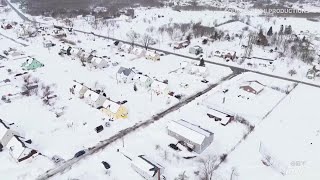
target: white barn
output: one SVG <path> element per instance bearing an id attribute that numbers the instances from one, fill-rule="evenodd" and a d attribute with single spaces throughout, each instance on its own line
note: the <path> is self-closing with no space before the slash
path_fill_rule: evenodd
<path id="1" fill-rule="evenodd" d="M 193 149 L 193 151 L 200 154 L 201 153 L 212 143 L 214 137 L 214 133 L 211 132 L 200 127 L 200 126 L 196 125 L 184 120 L 182 120 L 174 121 L 176 120 L 172 121 L 168 124 L 167 129 L 169 135 L 175 138 L 179 141 L 184 141 L 182 142 L 186 143 L 189 148 Z"/>
<path id="2" fill-rule="evenodd" d="M 164 173 L 164 167 L 158 163 L 152 160 L 148 157 L 144 155 L 141 155 L 137 157 L 132 159 L 131 167 L 145 179 L 148 180 L 162 180 L 165 178 L 161 175 Z"/>

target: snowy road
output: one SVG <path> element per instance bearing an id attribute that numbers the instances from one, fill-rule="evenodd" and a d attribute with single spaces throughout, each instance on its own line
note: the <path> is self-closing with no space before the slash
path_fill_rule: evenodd
<path id="1" fill-rule="evenodd" d="M 74 165 L 81 160 L 85 158 L 102 150 L 112 143 L 123 138 L 125 136 L 137 130 L 138 129 L 143 128 L 161 119 L 165 116 L 175 111 L 189 103 L 199 97 L 208 92 L 223 82 L 232 78 L 238 75 L 237 73 L 233 73 L 223 78 L 218 82 L 214 84 L 209 85 L 207 88 L 185 99 L 165 110 L 153 116 L 152 117 L 151 119 L 138 123 L 133 126 L 120 131 L 116 134 L 109 138 L 105 140 L 101 141 L 96 145 L 87 149 L 85 154 L 77 158 L 73 158 L 54 168 L 49 170 L 44 174 L 38 177 L 37 179 L 40 180 L 44 180 L 49 178 L 59 173 L 62 173 L 71 169 L 73 165 Z"/>
<path id="2" fill-rule="evenodd" d="M 246 68 L 234 66 L 232 65 L 222 63 L 210 61 L 211 60 L 203 60 L 207 63 L 216 65 L 230 68 L 235 72 L 239 73 L 244 72 L 251 72 L 262 75 L 274 78 L 288 81 L 296 83 L 299 83 L 318 88 L 320 88 L 320 85 L 301 80 L 286 77 L 275 75 L 270 73 L 266 73 Z M 131 44 L 131 42 L 110 37 L 93 33 L 94 32 L 89 32 L 81 30 L 78 30 L 74 29 L 74 31 L 86 34 L 91 34 L 97 37 L 103 38 L 128 44 Z M 162 52 L 166 54 L 169 54 L 185 58 L 192 60 L 199 61 L 199 58 L 197 58 L 181 54 L 156 48 L 150 47 L 147 48 L 153 50 L 160 52 Z M 23 20 L 33 22 L 35 21 L 31 20 L 13 6 L 8 0 L 4 0 Z M 135 46 L 145 48 L 145 46 L 139 44 L 135 44 Z M 65 29 L 67 28 L 65 27 L 61 27 Z M 35 23 L 39 23 L 41 22 L 37 22 Z"/>

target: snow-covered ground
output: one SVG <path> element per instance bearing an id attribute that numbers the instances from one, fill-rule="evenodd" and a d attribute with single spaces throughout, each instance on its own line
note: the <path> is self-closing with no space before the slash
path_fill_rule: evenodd
<path id="1" fill-rule="evenodd" d="M 20 67 L 26 60 L 26 56 L 32 56 L 45 66 L 28 72 L 32 78 L 38 79 L 40 87 L 38 95 L 26 96 L 18 96 L 10 103 L 0 102 L 0 119 L 16 124 L 24 135 L 32 140 L 34 146 L 42 155 L 17 164 L 6 149 L 0 153 L 0 170 L 1 177 L 8 179 L 34 179 L 45 171 L 54 167 L 51 157 L 57 155 L 67 160 L 73 157 L 77 151 L 91 147 L 124 129 L 149 119 L 154 115 L 179 102 L 176 97 L 167 95 L 157 95 L 148 88 L 138 86 L 134 89 L 134 83 L 120 83 L 117 74 L 120 67 L 132 68 L 136 73 L 141 73 L 160 81 L 167 81 L 169 91 L 184 98 L 193 95 L 226 77 L 232 73 L 231 69 L 206 63 L 206 75 L 192 72 L 199 62 L 173 55 L 162 55 L 159 61 L 151 61 L 143 57 L 124 52 L 119 52 L 113 41 L 81 33 L 68 34 L 66 39 L 75 43 L 72 47 L 82 48 L 88 52 L 95 50 L 97 55 L 110 57 L 109 66 L 103 69 L 96 69 L 87 64 L 83 66 L 79 59 L 67 55 L 63 56 L 57 55 L 63 45 L 59 39 L 48 35 L 22 39 L 16 38 L 20 23 L 24 23 L 14 11 L 0 12 L 0 18 L 6 23 L 18 22 L 12 29 L 0 29 L 0 52 L 14 48 L 26 54 L 17 59 L 0 60 L 0 96 L 22 92 L 23 80 L 26 75 L 14 78 L 14 74 L 26 72 Z M 300 85 L 288 95 L 294 83 L 252 73 L 244 73 L 224 82 L 209 92 L 153 124 L 128 135 L 103 150 L 81 161 L 65 174 L 57 175 L 52 179 L 126 179 L 139 180 L 143 179 L 130 166 L 131 162 L 125 155 L 132 158 L 143 154 L 149 156 L 164 166 L 167 179 L 172 180 L 184 171 L 192 179 L 198 179 L 199 160 L 210 155 L 220 157 L 231 152 L 227 161 L 222 164 L 214 175 L 221 179 L 229 179 L 235 166 L 240 180 L 271 179 L 289 179 L 300 178 L 299 174 L 315 176 L 307 179 L 317 179 L 314 167 L 318 167 L 317 159 L 313 156 L 320 150 L 316 142 L 320 132 L 317 123 L 317 99 L 318 89 Z M 244 50 L 241 46 L 246 44 L 245 40 L 250 31 L 258 32 L 261 27 L 266 32 L 272 25 L 275 31 L 282 25 L 292 25 L 295 32 L 308 31 L 312 34 L 319 34 L 318 23 L 299 18 L 273 18 L 267 19 L 256 14 L 250 14 L 250 24 L 238 21 L 222 24 L 233 19 L 233 13 L 225 11 L 175 11 L 169 8 L 138 8 L 135 12 L 137 17 L 133 19 L 123 16 L 111 20 L 106 24 L 100 24 L 96 28 L 82 17 L 71 19 L 76 29 L 92 32 L 129 41 L 126 34 L 131 30 L 143 35 L 146 31 L 158 42 L 152 47 L 192 57 L 198 57 L 189 53 L 189 47 L 200 44 L 204 50 L 203 55 L 207 60 L 304 81 L 319 84 L 319 77 L 312 80 L 306 79 L 306 73 L 313 66 L 303 63 L 300 59 L 279 58 L 279 51 L 269 52 L 275 47 L 265 48 L 254 46 L 251 59 L 246 59 L 243 63 L 227 61 L 212 54 L 216 51 L 227 50 L 236 51 L 238 57 L 244 56 Z M 185 119 L 214 133 L 214 142 L 200 155 L 186 151 L 178 152 L 167 146 L 171 143 L 177 143 L 176 139 L 168 135 L 166 128 L 170 120 Z M 202 38 L 193 38 L 189 46 L 175 51 L 171 44 L 187 35 L 175 30 L 172 35 L 158 33 L 160 27 L 189 22 L 197 23 L 218 29 L 232 36 L 242 34 L 244 38 L 235 37 L 232 41 L 223 40 L 202 44 Z M 128 119 L 114 120 L 70 93 L 70 89 L 74 80 L 83 83 L 89 88 L 103 90 L 107 97 L 117 102 L 127 101 L 124 105 L 129 111 Z M 299 170 L 290 168 L 286 176 L 279 175 L 275 170 L 262 164 L 259 149 L 261 140 L 279 165 L 283 157 L 291 165 L 304 164 Z M 249 128 L 236 120 L 224 127 L 207 116 L 209 109 L 215 109 L 244 119 L 256 127 L 248 139 L 244 140 Z M 42 85 L 49 85 L 56 96 L 54 105 L 44 105 L 41 95 L 43 90 Z M 262 84 L 263 90 L 255 95 L 240 88 L 251 82 L 257 81 Z M 27 17 L 49 24 L 63 24 L 62 20 Z M 277 154 L 281 146 L 292 148 L 284 152 L 292 152 L 293 157 Z M 57 45 L 50 48 L 43 48 L 43 40 L 50 40 Z M 96 134 L 95 128 L 108 122 L 111 126 Z M 100 161 L 110 162 L 111 168 L 107 173 Z M 29 46 L 25 47 L 1 36 L 1 34 Z M 291 77 L 287 72 L 294 68 L 298 73 Z M 275 60 L 272 65 L 258 58 Z M 248 19 L 248 14 L 240 14 L 240 20 Z M 56 113 L 63 108 L 63 114 L 60 118 Z M 196 158 L 186 159 L 182 157 L 194 155 Z M 300 158 L 301 152 L 311 155 Z M 1 82 L 6 79 L 10 79 L 9 83 Z"/>

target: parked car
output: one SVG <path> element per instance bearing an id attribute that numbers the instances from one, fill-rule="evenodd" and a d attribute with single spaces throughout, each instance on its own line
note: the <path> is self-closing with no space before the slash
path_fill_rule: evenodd
<path id="1" fill-rule="evenodd" d="M 201 81 L 201 82 L 206 83 L 210 82 L 205 79 L 204 79 L 202 80 Z"/>
<path id="2" fill-rule="evenodd" d="M 85 154 L 86 153 L 85 150 L 82 150 L 78 152 L 73 156 L 76 158 L 77 158 Z"/>

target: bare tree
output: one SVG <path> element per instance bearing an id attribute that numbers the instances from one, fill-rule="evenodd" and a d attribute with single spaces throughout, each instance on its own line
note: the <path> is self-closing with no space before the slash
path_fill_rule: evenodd
<path id="1" fill-rule="evenodd" d="M 130 31 L 126 34 L 126 35 L 131 42 L 131 43 L 133 47 L 136 41 L 140 36 L 140 34 L 132 30 Z"/>
<path id="2" fill-rule="evenodd" d="M 187 180 L 190 178 L 186 175 L 186 171 L 182 172 L 182 173 L 178 175 L 178 177 L 173 180 Z"/>
<path id="3" fill-rule="evenodd" d="M 150 44 L 153 40 L 153 39 L 150 35 L 146 34 L 144 34 L 142 38 L 142 41 L 143 45 L 145 48 L 147 50 Z"/>
<path id="4" fill-rule="evenodd" d="M 295 69 L 291 69 L 291 71 L 290 69 L 288 73 L 290 74 L 290 76 L 296 75 L 294 74 L 298 74 L 297 73 Z"/>
<path id="5" fill-rule="evenodd" d="M 215 168 L 215 163 L 217 160 L 218 159 L 214 156 L 209 156 L 205 158 L 199 160 L 200 164 L 200 179 L 203 180 L 213 180 L 213 176 Z"/>

